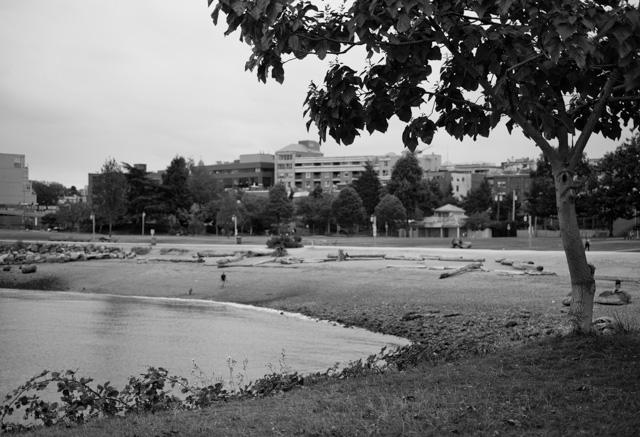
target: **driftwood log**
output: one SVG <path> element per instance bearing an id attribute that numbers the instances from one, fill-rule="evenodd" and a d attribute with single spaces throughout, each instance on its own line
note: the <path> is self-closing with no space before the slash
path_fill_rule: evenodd
<path id="1" fill-rule="evenodd" d="M 540 265 L 531 264 L 527 263 L 514 262 L 511 266 L 513 268 L 517 270 L 525 270 L 540 271 L 540 272 L 544 270 L 544 267 Z"/>
<path id="2" fill-rule="evenodd" d="M 470 271 L 476 270 L 481 268 L 482 264 L 479 262 L 474 262 L 463 266 L 451 271 L 442 273 L 439 278 L 441 279 L 445 278 Z"/>
<path id="3" fill-rule="evenodd" d="M 428 267 L 424 265 L 388 265 L 385 267 L 390 268 L 400 268 L 419 269 L 425 269 Z"/>

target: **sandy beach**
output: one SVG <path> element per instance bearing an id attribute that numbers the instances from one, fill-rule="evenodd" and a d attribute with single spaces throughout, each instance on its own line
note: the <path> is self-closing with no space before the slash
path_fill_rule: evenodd
<path id="1" fill-rule="evenodd" d="M 308 247 L 289 250 L 289 256 L 306 262 L 285 265 L 271 262 L 255 265 L 268 257 L 247 258 L 220 269 L 217 255 L 229 255 L 239 251 L 267 252 L 264 246 L 178 246 L 153 247 L 151 251 L 132 260 L 112 259 L 38 265 L 37 272 L 29 275 L 20 273 L 16 265 L 10 272 L 1 272 L 4 282 L 21 282 L 34 277 L 57 277 L 68 291 L 156 297 L 170 297 L 240 303 L 293 312 L 419 341 L 440 342 L 444 348 L 462 342 L 482 349 L 506 341 L 516 341 L 553 334 L 566 318 L 567 309 L 561 302 L 571 288 L 564 252 L 475 250 L 462 252 L 454 249 L 332 247 Z M 637 253 L 590 252 L 587 259 L 596 266 L 597 292 L 613 289 L 613 278 L 620 278 L 633 300 L 629 306 L 594 306 L 594 316 L 613 315 L 637 323 L 640 319 L 640 257 Z M 468 262 L 429 260 L 422 261 L 381 259 L 320 262 L 330 256 L 337 256 L 339 248 L 351 256 L 375 254 L 483 259 L 483 267 L 489 271 L 474 271 L 439 280 L 442 271 L 428 268 L 463 266 Z M 513 276 L 495 271 L 511 269 L 494 261 L 501 258 L 531 261 L 556 274 L 549 276 Z M 228 280 L 225 287 L 221 289 L 220 276 L 224 270 Z M 205 253 L 204 262 L 195 262 L 197 252 Z"/>

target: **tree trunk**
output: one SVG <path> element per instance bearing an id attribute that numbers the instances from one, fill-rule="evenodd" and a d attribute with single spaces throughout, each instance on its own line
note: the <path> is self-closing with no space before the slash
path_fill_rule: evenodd
<path id="1" fill-rule="evenodd" d="M 572 302 L 570 306 L 569 313 L 571 327 L 573 331 L 590 332 L 593 313 L 593 303 L 595 291 L 594 266 L 588 264 L 579 229 L 575 205 L 576 194 L 573 185 L 572 173 L 565 168 L 554 169 L 557 207 L 563 245 L 568 265 L 571 281 L 571 290 Z"/>

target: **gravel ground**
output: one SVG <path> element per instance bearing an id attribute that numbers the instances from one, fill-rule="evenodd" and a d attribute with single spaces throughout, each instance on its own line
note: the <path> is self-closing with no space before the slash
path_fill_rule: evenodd
<path id="1" fill-rule="evenodd" d="M 28 279 L 38 278 L 62 284 L 55 287 L 78 292 L 201 299 L 254 305 L 294 312 L 430 344 L 436 353 L 449 355 L 489 351 L 500 345 L 554 334 L 566 319 L 566 309 L 560 301 L 570 292 L 570 281 L 563 252 L 427 249 L 341 247 L 348 255 L 373 254 L 416 256 L 452 256 L 484 259 L 483 265 L 489 272 L 475 271 L 439 280 L 442 270 L 417 269 L 416 266 L 440 267 L 465 265 L 462 261 L 352 260 L 341 262 L 309 262 L 286 265 L 271 263 L 253 266 L 266 257 L 246 258 L 235 266 L 219 268 L 214 257 L 206 257 L 203 263 L 192 262 L 197 249 L 188 246 L 162 254 L 157 246 L 151 252 L 134 260 L 98 260 L 60 264 L 39 264 L 37 272 L 29 275 L 20 273 L 16 266 L 9 272 L 0 272 L 0 287 L 17 288 Z M 613 289 L 613 278 L 622 278 L 624 290 L 630 293 L 633 302 L 625 307 L 595 305 L 594 316 L 615 315 L 638 326 L 640 319 L 640 253 L 590 252 L 587 259 L 596 266 L 597 292 Z M 553 276 L 504 276 L 494 270 L 512 270 L 495 262 L 499 258 L 532 261 L 557 274 Z M 339 247 L 308 247 L 289 251 L 290 256 L 307 261 L 326 259 L 328 255 L 337 255 Z M 218 246 L 207 248 L 207 255 L 233 253 L 239 246 Z M 220 287 L 220 275 L 224 269 L 228 278 L 225 288 Z M 242 250 L 267 251 L 263 246 L 243 246 Z"/>

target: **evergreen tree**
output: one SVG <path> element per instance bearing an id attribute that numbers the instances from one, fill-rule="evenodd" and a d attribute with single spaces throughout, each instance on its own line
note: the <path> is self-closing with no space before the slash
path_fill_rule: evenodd
<path id="1" fill-rule="evenodd" d="M 373 163 L 368 160 L 365 164 L 363 173 L 361 172 L 360 177 L 352 183 L 353 188 L 355 189 L 361 199 L 367 215 L 369 216 L 374 214 L 376 206 L 380 200 L 381 184 L 377 173 L 374 169 Z"/>
<path id="2" fill-rule="evenodd" d="M 130 220 L 139 221 L 143 212 L 151 219 L 151 215 L 161 213 L 164 211 L 158 185 L 148 177 L 149 173 L 142 169 L 122 162 L 122 165 L 126 171 L 125 175 L 127 182 L 127 214 Z"/>
<path id="3" fill-rule="evenodd" d="M 421 179 L 419 187 L 418 196 L 416 204 L 417 208 L 421 211 L 423 216 L 431 216 L 434 214 L 434 210 L 442 205 L 442 194 L 440 190 L 439 183 L 435 180 L 429 180 Z"/>
<path id="4" fill-rule="evenodd" d="M 467 215 L 478 213 L 486 212 L 491 208 L 493 200 L 491 187 L 489 184 L 488 179 L 485 178 L 477 188 L 469 191 L 467 196 L 464 197 L 462 201 L 462 207 Z"/>
<path id="5" fill-rule="evenodd" d="M 402 157 L 397 160 L 392 170 L 390 181 L 387 185 L 387 192 L 397 197 L 404 207 L 407 214 L 407 219 L 411 218 L 415 212 L 416 207 L 420 191 L 420 184 L 422 179 L 423 171 L 416 157 L 413 153 L 405 153 Z"/>
<path id="6" fill-rule="evenodd" d="M 333 217 L 341 228 L 346 228 L 349 234 L 353 233 L 356 225 L 361 225 L 364 221 L 365 215 L 363 203 L 355 189 L 350 186 L 348 186 L 341 190 L 337 198 L 333 203 L 332 208 Z"/>
<path id="7" fill-rule="evenodd" d="M 127 190 L 128 186 L 126 178 L 119 164 L 112 158 L 105 160 L 100 174 L 96 177 L 92 192 L 92 204 L 98 218 L 104 220 L 108 223 L 109 231 L 109 235 L 111 235 L 113 226 L 126 211 Z"/>
<path id="8" fill-rule="evenodd" d="M 190 173 L 188 165 L 184 157 L 176 156 L 162 175 L 162 184 L 163 196 L 166 208 L 168 214 L 180 215 L 189 211 L 192 204 L 192 198 L 189 190 L 189 186 L 188 182 Z M 181 225 L 186 225 L 186 223 L 181 223 Z"/>
<path id="9" fill-rule="evenodd" d="M 277 233 L 280 234 L 282 224 L 290 221 L 293 216 L 294 206 L 291 200 L 288 196 L 286 188 L 283 183 L 277 183 L 271 187 L 269 191 L 268 202 L 266 212 L 273 222 L 275 222 L 277 227 Z"/>

